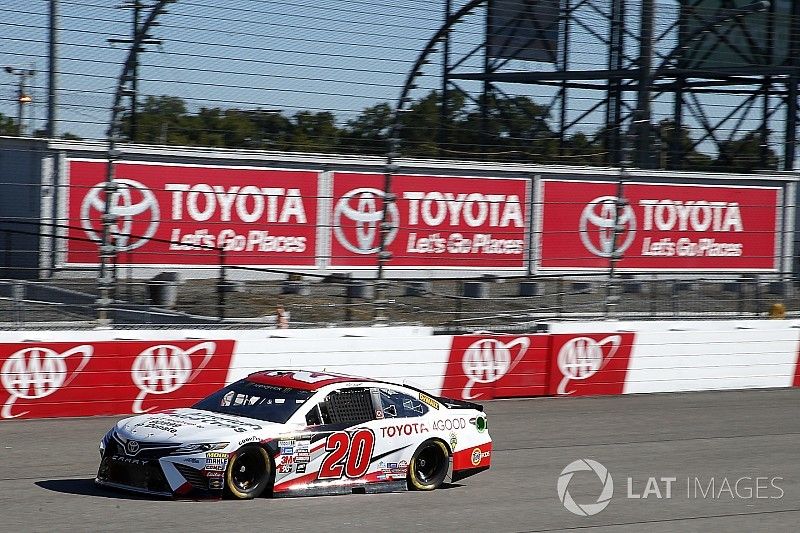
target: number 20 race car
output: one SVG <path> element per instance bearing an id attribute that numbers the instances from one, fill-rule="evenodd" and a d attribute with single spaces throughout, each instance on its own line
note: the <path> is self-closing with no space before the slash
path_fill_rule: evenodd
<path id="1" fill-rule="evenodd" d="M 222 389 L 188 408 L 135 416 L 119 421 L 103 438 L 100 444 L 101 461 L 96 480 L 98 485 L 163 496 L 186 498 L 253 498 L 265 493 L 277 496 L 406 490 L 433 490 L 448 480 L 457 481 L 489 468 L 492 445 L 483 408 L 474 403 L 435 397 L 409 386 L 340 375 L 300 371 L 259 371 Z"/>

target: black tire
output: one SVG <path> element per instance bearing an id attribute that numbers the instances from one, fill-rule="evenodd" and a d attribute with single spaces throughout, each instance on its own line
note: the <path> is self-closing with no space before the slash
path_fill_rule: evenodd
<path id="1" fill-rule="evenodd" d="M 450 455 L 449 451 L 445 443 L 437 439 L 431 439 L 422 443 L 413 454 L 408 471 L 408 489 L 426 491 L 433 490 L 441 486 L 448 472 Z"/>
<path id="2" fill-rule="evenodd" d="M 273 468 L 271 460 L 266 450 L 256 445 L 247 445 L 232 453 L 225 472 L 225 484 L 226 494 L 237 499 L 250 499 L 258 497 L 265 491 L 272 481 Z"/>

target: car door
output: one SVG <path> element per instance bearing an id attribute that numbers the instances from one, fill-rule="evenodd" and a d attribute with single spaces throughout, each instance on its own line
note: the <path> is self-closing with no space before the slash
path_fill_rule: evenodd
<path id="1" fill-rule="evenodd" d="M 317 471 L 316 482 L 325 483 L 335 482 L 345 484 L 361 481 L 374 481 L 374 475 L 370 476 L 372 461 L 378 451 L 375 424 L 377 410 L 374 401 L 375 395 L 371 387 L 346 387 L 331 392 L 306 413 L 306 423 L 317 435 L 314 442 L 323 443 L 315 445 L 313 449 L 320 449 L 321 453 L 316 454 L 311 466 Z"/>
<path id="2" fill-rule="evenodd" d="M 413 396 L 407 392 L 388 386 L 373 388 L 373 402 L 380 407 L 376 412 L 375 431 L 378 442 L 373 460 L 377 479 L 388 481 L 405 481 L 410 460 L 420 443 L 427 439 L 431 431 L 427 415 L 430 407 L 417 395 Z"/>

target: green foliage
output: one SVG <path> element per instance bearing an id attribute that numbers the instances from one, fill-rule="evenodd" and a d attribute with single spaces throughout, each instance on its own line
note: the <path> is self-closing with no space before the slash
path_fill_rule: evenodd
<path id="1" fill-rule="evenodd" d="M 19 131 L 17 126 L 15 120 L 0 113 L 0 135 L 14 136 L 18 135 Z"/>
<path id="2" fill-rule="evenodd" d="M 408 105 L 397 120 L 401 154 L 408 156 L 587 165 L 603 165 L 607 163 L 609 147 L 607 131 L 604 127 L 593 133 L 577 132 L 562 139 L 550 128 L 547 109 L 525 96 L 508 97 L 492 93 L 488 94 L 485 114 L 479 101 L 471 101 L 463 92 L 451 91 L 444 111 L 439 93 L 432 91 Z M 263 109 L 248 110 L 213 108 L 202 108 L 192 114 L 182 99 L 170 96 L 148 96 L 141 105 L 137 117 L 136 143 L 309 152 L 329 152 L 382 155 L 387 151 L 394 110 L 388 102 L 366 108 L 342 125 L 337 125 L 336 117 L 330 112 L 301 111 L 289 116 L 279 110 Z M 656 167 L 666 168 L 673 152 L 681 154 L 679 168 L 685 170 L 750 172 L 762 168 L 761 136 L 753 133 L 723 144 L 716 159 L 698 151 L 688 129 L 665 119 L 653 128 L 653 156 Z M 14 121 L 0 115 L 0 132 L 16 133 Z M 778 160 L 773 150 L 767 149 L 764 153 L 769 170 L 777 168 Z M 125 115 L 122 120 L 124 136 L 131 137 L 130 115 Z"/>

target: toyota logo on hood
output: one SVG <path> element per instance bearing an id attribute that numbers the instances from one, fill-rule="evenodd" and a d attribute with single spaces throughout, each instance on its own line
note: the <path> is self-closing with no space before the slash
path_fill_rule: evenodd
<path id="1" fill-rule="evenodd" d="M 126 450 L 129 455 L 134 455 L 139 452 L 140 446 L 140 445 L 138 441 L 133 440 L 129 440 L 126 445 Z"/>

